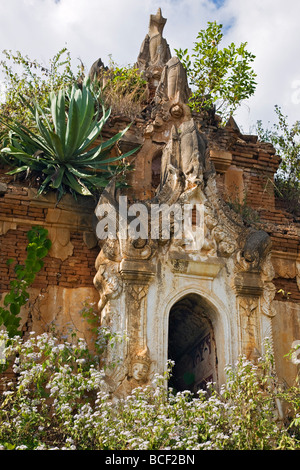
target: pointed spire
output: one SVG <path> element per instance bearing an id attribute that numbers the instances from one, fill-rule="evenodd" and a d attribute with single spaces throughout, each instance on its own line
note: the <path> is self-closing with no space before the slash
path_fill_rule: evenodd
<path id="1" fill-rule="evenodd" d="M 149 37 L 150 35 L 159 33 L 162 34 L 162 32 L 166 23 L 167 19 L 163 18 L 161 8 L 158 8 L 156 15 L 150 15 L 149 30 Z"/>
<path id="2" fill-rule="evenodd" d="M 168 45 L 166 40 L 162 36 L 163 29 L 167 19 L 162 16 L 161 8 L 158 8 L 156 15 L 150 15 L 149 31 L 144 40 L 141 47 L 139 55 L 137 61 L 137 67 L 141 70 L 145 70 L 151 66 L 158 66 L 163 67 L 171 57 L 171 53 Z"/>

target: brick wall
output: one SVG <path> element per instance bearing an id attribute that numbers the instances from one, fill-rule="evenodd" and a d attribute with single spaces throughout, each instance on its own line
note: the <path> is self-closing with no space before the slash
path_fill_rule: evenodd
<path id="1" fill-rule="evenodd" d="M 273 281 L 274 284 L 276 288 L 277 294 L 276 292 L 275 300 L 281 301 L 284 302 L 288 301 L 289 302 L 295 302 L 300 304 L 300 292 L 298 288 L 296 278 L 289 279 L 280 277 L 276 277 Z"/>
<path id="2" fill-rule="evenodd" d="M 69 245 L 72 250 L 72 255 L 60 260 L 58 248 L 58 256 L 48 255 L 44 260 L 44 267 L 38 274 L 34 283 L 33 287 L 61 286 L 70 288 L 79 287 L 93 287 L 93 278 L 95 274 L 95 261 L 99 251 L 97 244 L 88 247 L 84 241 L 84 233 L 93 234 L 92 221 L 95 202 L 89 200 L 87 205 L 81 201 L 81 205 L 74 201 L 73 206 L 69 205 L 64 211 L 68 221 L 63 217 L 56 223 L 48 222 L 47 217 L 49 209 L 55 210 L 55 205 L 52 198 L 36 206 L 35 199 L 31 196 L 29 188 L 10 183 L 5 194 L 0 199 L 0 293 L 7 291 L 9 287 L 9 282 L 13 277 L 13 267 L 8 267 L 6 263 L 7 259 L 12 258 L 20 264 L 24 263 L 26 256 L 26 247 L 28 242 L 26 234 L 32 226 L 41 225 L 53 232 L 57 227 L 69 232 Z M 75 214 L 79 211 L 80 226 L 70 224 L 70 218 L 76 219 Z M 84 217 L 80 215 L 84 212 Z"/>

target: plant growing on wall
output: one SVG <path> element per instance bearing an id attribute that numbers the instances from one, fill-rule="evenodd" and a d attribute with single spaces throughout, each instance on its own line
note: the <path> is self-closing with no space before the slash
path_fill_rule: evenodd
<path id="1" fill-rule="evenodd" d="M 247 43 L 241 43 L 238 47 L 233 43 L 226 47 L 220 50 L 219 46 L 223 38 L 222 25 L 218 24 L 215 22 L 208 22 L 208 27 L 199 32 L 191 54 L 187 49 L 175 49 L 176 54 L 181 61 L 186 70 L 189 81 L 192 88 L 192 94 L 190 98 L 190 106 L 194 111 L 209 110 L 215 105 L 217 113 L 222 117 L 224 123 L 228 120 L 229 116 L 233 114 L 240 105 L 242 101 L 250 97 L 254 93 L 256 86 L 255 78 L 256 74 L 250 65 L 256 57 L 246 49 Z"/>
<path id="2" fill-rule="evenodd" d="M 286 201 L 287 208 L 293 213 L 300 214 L 300 196 L 300 121 L 297 121 L 290 125 L 288 122 L 288 117 L 284 115 L 280 107 L 275 104 L 275 112 L 277 116 L 277 122 L 270 128 L 264 128 L 261 120 L 257 121 L 256 131 L 260 140 L 272 143 L 277 153 L 281 159 L 278 171 L 275 176 L 275 185 L 276 195 L 280 198 Z"/>
<path id="3" fill-rule="evenodd" d="M 36 102 L 32 107 L 23 97 L 22 99 L 25 107 L 29 108 L 35 121 L 35 131 L 15 120 L 9 118 L 0 120 L 11 132 L 10 143 L 0 151 L 2 155 L 14 168 L 9 174 L 23 173 L 37 175 L 40 180 L 39 194 L 50 189 L 56 190 L 59 198 L 68 191 L 74 195 L 78 194 L 90 196 L 101 188 L 106 186 L 111 178 L 120 168 L 112 164 L 131 155 L 136 149 L 130 151 L 123 155 L 118 155 L 113 158 L 109 156 L 111 149 L 126 132 L 129 126 L 106 141 L 101 141 L 99 145 L 94 145 L 110 115 L 110 109 L 106 110 L 102 105 L 101 113 L 98 104 L 98 96 L 95 96 L 87 78 L 80 87 L 74 83 L 70 92 L 61 88 L 57 93 L 50 92 L 50 109 L 42 109 Z M 121 170 L 125 169 L 123 164 Z"/>
<path id="4" fill-rule="evenodd" d="M 33 283 L 37 274 L 42 268 L 44 264 L 43 259 L 48 253 L 51 247 L 51 241 L 47 236 L 49 231 L 38 226 L 27 232 L 28 243 L 26 250 L 28 254 L 24 265 L 17 264 L 14 268 L 16 276 L 15 280 L 10 281 L 10 291 L 4 296 L 4 307 L 0 307 L 0 326 L 3 325 L 6 329 L 10 337 L 21 335 L 20 326 L 20 313 L 21 307 L 27 303 L 29 296 L 28 289 Z M 8 265 L 12 264 L 15 260 L 11 259 L 7 261 Z"/>
<path id="5" fill-rule="evenodd" d="M 145 102 L 147 91 L 147 80 L 142 75 L 138 69 L 129 65 L 125 67 L 118 66 L 110 57 L 109 69 L 103 72 L 103 81 L 104 85 L 103 90 L 103 99 L 106 105 L 112 109 L 112 114 L 117 115 L 124 115 L 130 117 L 131 120 L 140 113 Z"/>
<path id="6" fill-rule="evenodd" d="M 61 87 L 68 87 L 80 80 L 84 72 L 84 68 L 81 63 L 74 74 L 72 68 L 70 52 L 66 48 L 62 48 L 45 64 L 31 58 L 27 55 L 23 55 L 20 51 L 3 50 L 0 62 L 0 69 L 3 79 L 5 98 L 0 105 L 1 115 L 4 117 L 10 117 L 20 121 L 27 126 L 32 127 L 31 113 L 29 108 L 24 108 L 23 102 L 20 99 L 20 94 L 26 96 L 29 102 L 35 101 L 43 108 L 47 106 L 49 94 L 52 90 L 57 92 Z M 1 138 L 1 131 L 5 128 L 0 124 L 0 140 Z"/>

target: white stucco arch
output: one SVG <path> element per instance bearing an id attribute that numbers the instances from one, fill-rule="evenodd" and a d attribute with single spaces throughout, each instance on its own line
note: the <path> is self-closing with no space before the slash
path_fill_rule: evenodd
<path id="1" fill-rule="evenodd" d="M 168 336 L 169 318 L 170 312 L 173 306 L 182 299 L 190 295 L 194 295 L 199 296 L 199 300 L 205 304 L 210 308 L 210 318 L 213 328 L 218 351 L 218 372 L 220 384 L 225 381 L 225 376 L 224 369 L 226 365 L 233 362 L 235 354 L 232 350 L 233 339 L 232 314 L 222 300 L 212 291 L 201 287 L 201 283 L 199 282 L 190 282 L 186 285 L 175 288 L 166 293 L 160 301 L 157 310 L 159 314 L 156 319 L 157 354 L 158 370 L 161 372 L 165 371 L 168 358 Z"/>

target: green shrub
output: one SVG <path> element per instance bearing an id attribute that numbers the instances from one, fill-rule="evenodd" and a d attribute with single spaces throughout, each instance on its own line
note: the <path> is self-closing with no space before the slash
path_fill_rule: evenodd
<path id="1" fill-rule="evenodd" d="M 48 231 L 42 227 L 36 226 L 27 232 L 28 244 L 26 248 L 27 256 L 24 265 L 16 264 L 14 268 L 16 279 L 10 281 L 10 291 L 4 296 L 4 307 L 0 307 L 0 326 L 3 325 L 6 329 L 10 337 L 17 335 L 21 335 L 20 326 L 20 313 L 21 307 L 25 305 L 29 298 L 28 288 L 34 281 L 37 274 L 43 267 L 43 259 L 48 253 L 51 247 L 51 242 L 48 236 Z M 7 265 L 14 263 L 14 259 L 8 259 Z"/>
<path id="2" fill-rule="evenodd" d="M 218 114 L 222 117 L 223 123 L 226 123 L 230 115 L 233 115 L 243 100 L 247 99 L 254 94 L 256 86 L 256 74 L 250 65 L 256 57 L 246 49 L 247 43 L 242 43 L 238 46 L 232 43 L 226 47 L 219 48 L 223 38 L 222 25 L 215 22 L 208 22 L 207 28 L 199 32 L 191 54 L 187 49 L 174 49 L 177 55 L 185 67 L 190 84 L 192 88 L 192 93 L 189 104 L 194 111 L 209 110 L 215 106 Z"/>
<path id="3" fill-rule="evenodd" d="M 103 72 L 102 78 L 104 86 L 103 87 L 103 98 L 104 102 L 111 110 L 113 115 L 119 115 L 128 117 L 132 120 L 141 114 L 142 109 L 145 105 L 145 101 L 147 97 L 147 81 L 141 74 L 139 70 L 132 66 L 120 67 L 111 59 L 108 70 Z"/>
<path id="4" fill-rule="evenodd" d="M 276 153 L 280 158 L 279 167 L 274 179 L 275 194 L 283 203 L 286 210 L 297 216 L 300 216 L 300 121 L 295 121 L 291 126 L 288 121 L 288 116 L 284 115 L 280 107 L 275 104 L 275 111 L 277 118 L 277 122 L 269 129 L 263 127 L 261 120 L 257 121 L 256 131 L 260 140 L 266 142 L 270 142 L 275 147 Z"/>

